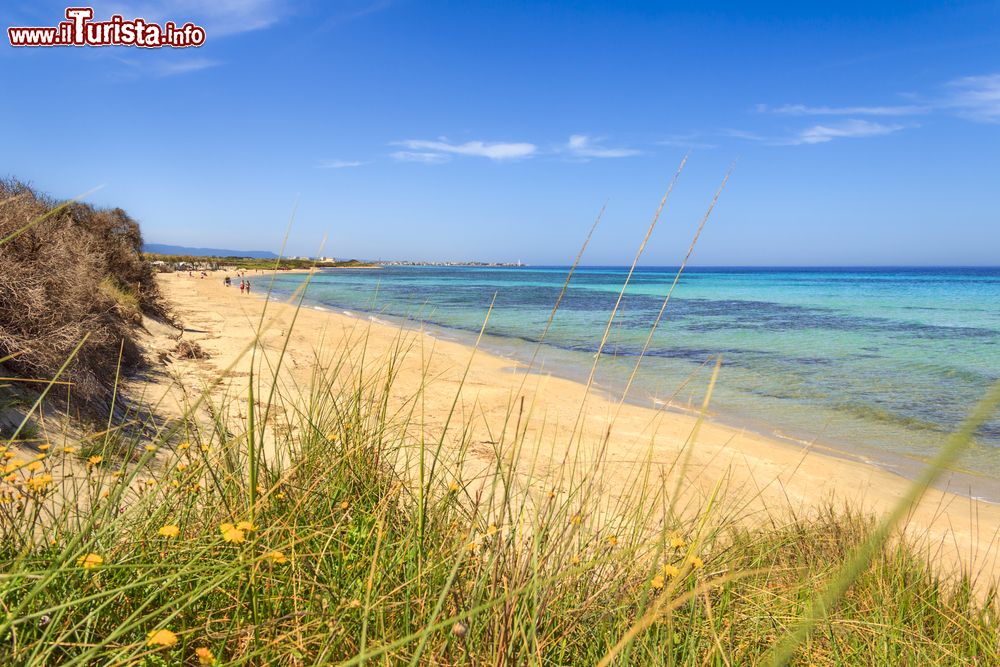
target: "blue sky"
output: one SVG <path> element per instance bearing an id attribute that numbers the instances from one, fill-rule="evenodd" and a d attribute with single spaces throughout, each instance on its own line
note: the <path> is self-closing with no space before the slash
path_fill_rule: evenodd
<path id="1" fill-rule="evenodd" d="M 736 168 L 695 253 L 694 263 L 719 265 L 1000 264 L 1000 6 L 996 3 L 630 3 L 447 3 L 381 0 L 288 3 L 269 0 L 124 1 L 94 4 L 97 14 L 199 23 L 207 28 L 207 44 L 197 49 L 76 48 L 12 49 L 3 39 L 0 174 L 18 177 L 55 196 L 70 197 L 103 185 L 89 200 L 102 205 L 120 205 L 141 221 L 147 241 L 196 246 L 277 250 L 294 209 L 290 254 L 315 254 L 326 236 L 326 254 L 343 257 L 569 263 L 604 202 L 608 210 L 584 260 L 590 264 L 628 264 L 663 193 L 684 154 L 691 154 L 643 260 L 647 264 L 676 264 L 730 164 Z M 56 25 L 66 4 L 12 0 L 0 9 L 3 25 Z"/>

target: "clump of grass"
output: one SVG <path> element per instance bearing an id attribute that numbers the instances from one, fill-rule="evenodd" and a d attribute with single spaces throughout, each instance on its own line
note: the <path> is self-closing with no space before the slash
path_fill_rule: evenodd
<path id="1" fill-rule="evenodd" d="M 102 293 L 113 300 L 120 314 L 128 320 L 137 323 L 141 323 L 142 311 L 140 302 L 134 291 L 121 285 L 117 280 L 112 277 L 108 276 L 101 281 L 99 288 Z"/>
<path id="2" fill-rule="evenodd" d="M 174 347 L 174 352 L 179 358 L 188 359 L 204 359 L 209 356 L 200 345 L 195 341 L 182 340 Z"/>

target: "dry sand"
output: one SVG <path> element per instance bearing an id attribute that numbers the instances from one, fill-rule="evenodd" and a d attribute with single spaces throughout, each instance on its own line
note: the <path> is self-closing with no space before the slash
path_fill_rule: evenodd
<path id="1" fill-rule="evenodd" d="M 588 391 L 582 384 L 560 378 L 531 373 L 511 361 L 465 345 L 363 319 L 307 308 L 301 309 L 292 330 L 293 306 L 273 301 L 266 306 L 269 325 L 260 340 L 265 350 L 276 351 L 287 343 L 285 374 L 299 385 L 308 383 L 318 356 L 366 336 L 366 362 L 376 365 L 401 347 L 406 350 L 392 393 L 400 407 L 420 394 L 416 418 L 428 434 L 440 434 L 460 386 L 461 390 L 450 432 L 470 432 L 469 459 L 481 469 L 491 466 L 497 441 L 507 442 L 519 418 L 527 445 L 514 454 L 522 469 L 531 469 L 533 478 L 557 480 L 581 407 L 585 405 L 577 457 L 592 460 L 606 437 L 607 447 L 599 487 L 610 503 L 635 485 L 634 472 L 648 459 L 664 477 L 670 474 L 695 425 L 696 416 L 618 403 Z M 807 448 L 706 420 L 687 450 L 691 452 L 684 485 L 686 501 L 703 502 L 720 480 L 725 480 L 726 496 L 741 502 L 730 506 L 742 521 L 753 522 L 815 511 L 834 502 L 878 513 L 886 512 L 907 491 L 908 480 L 871 465 L 816 448 Z M 249 359 L 236 359 L 253 338 L 264 307 L 265 276 L 251 276 L 257 296 L 242 296 L 237 286 L 223 287 L 221 271 L 203 279 L 178 273 L 161 275 L 159 284 L 184 328 L 183 339 L 197 342 L 210 355 L 208 360 L 177 360 L 169 363 L 169 375 L 147 387 L 148 394 L 167 393 L 162 408 L 168 412 L 180 410 L 182 386 L 190 397 L 226 370 L 236 396 L 249 371 Z M 980 588 L 997 574 L 996 538 L 1000 522 L 1000 506 L 932 488 L 911 515 L 906 530 L 923 540 L 930 556 L 950 571 L 959 566 L 977 575 Z M 165 345 L 163 337 L 152 336 L 151 346 Z M 522 399 L 529 414 L 517 415 Z M 457 436 L 445 441 L 454 447 Z"/>

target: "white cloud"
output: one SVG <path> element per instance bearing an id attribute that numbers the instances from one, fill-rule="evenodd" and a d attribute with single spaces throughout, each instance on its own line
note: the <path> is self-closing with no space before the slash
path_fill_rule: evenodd
<path id="1" fill-rule="evenodd" d="M 891 125 L 856 119 L 852 119 L 840 123 L 815 125 L 801 131 L 794 137 L 786 142 L 792 144 L 812 144 L 823 143 L 842 138 L 861 138 L 885 135 L 903 129 L 903 125 Z"/>
<path id="2" fill-rule="evenodd" d="M 207 39 L 267 28 L 282 19 L 288 12 L 288 5 L 277 0 L 164 0 L 157 2 L 142 0 L 135 2 L 120 2 L 100 6 L 100 12 L 106 17 L 117 13 L 128 19 L 140 17 L 149 22 L 164 23 L 172 20 L 179 25 L 190 21 L 205 28 Z"/>
<path id="3" fill-rule="evenodd" d="M 567 152 L 577 157 L 584 158 L 618 158 L 634 156 L 640 154 L 639 150 L 627 148 L 606 148 L 599 145 L 599 141 L 595 141 L 591 138 L 585 135 L 573 134 L 569 139 L 564 149 Z"/>
<path id="4" fill-rule="evenodd" d="M 151 69 L 153 75 L 163 77 L 184 74 L 202 70 L 217 66 L 222 63 L 218 61 L 206 58 L 195 58 L 175 61 L 162 61 L 154 65 Z"/>
<path id="5" fill-rule="evenodd" d="M 405 151 L 398 151 L 390 154 L 390 157 L 398 161 L 411 162 L 416 162 L 428 164 L 437 164 L 448 161 L 450 158 L 448 155 L 440 153 L 419 152 Z"/>
<path id="6" fill-rule="evenodd" d="M 691 133 L 685 134 L 669 135 L 662 139 L 655 142 L 658 145 L 684 148 L 692 150 L 697 149 L 702 149 L 704 150 L 718 148 L 717 144 L 704 141 L 702 133 Z"/>
<path id="7" fill-rule="evenodd" d="M 408 140 L 396 142 L 396 144 L 412 150 L 393 153 L 392 157 L 401 160 L 428 162 L 438 162 L 445 161 L 451 155 L 483 157 L 498 161 L 516 159 L 529 157 L 536 153 L 537 147 L 530 143 L 504 143 L 500 142 L 490 143 L 479 141 L 471 141 L 461 144 L 452 144 L 444 138 L 436 141 L 420 140 Z"/>
<path id="8" fill-rule="evenodd" d="M 773 141 L 757 133 L 735 129 L 727 129 L 720 132 L 721 135 L 729 137 L 751 141 L 762 142 L 770 142 Z"/>
<path id="9" fill-rule="evenodd" d="M 758 104 L 755 108 L 757 112 L 797 116 L 842 116 L 846 115 L 855 116 L 861 115 L 882 116 L 895 116 L 919 114 L 929 112 L 932 107 L 919 105 L 869 106 L 836 107 L 824 106 L 810 106 L 799 104 L 791 104 L 775 107 L 771 107 L 764 104 Z"/>
<path id="10" fill-rule="evenodd" d="M 844 121 L 812 125 L 791 135 L 781 136 L 767 136 L 756 133 L 730 129 L 720 132 L 721 135 L 774 146 L 782 146 L 825 143 L 842 138 L 862 138 L 886 135 L 906 128 L 907 126 L 896 124 L 886 124 L 857 119 L 850 119 Z"/>
<path id="11" fill-rule="evenodd" d="M 961 116 L 975 121 L 996 123 L 1000 121 L 1000 74 L 963 77 L 950 82 L 949 86 L 951 93 L 944 105 L 953 109 Z"/>
<path id="12" fill-rule="evenodd" d="M 367 163 L 360 161 L 353 161 L 334 159 L 328 159 L 324 160 L 320 160 L 316 168 L 325 169 L 333 169 L 352 168 L 360 166 Z"/>
<path id="13" fill-rule="evenodd" d="M 221 62 L 213 59 L 197 57 L 188 52 L 182 52 L 164 51 L 166 52 L 144 53 L 140 57 L 130 58 L 114 58 L 121 64 L 127 66 L 127 70 L 113 74 L 112 78 L 120 80 L 132 80 L 142 77 L 167 77 L 181 75 L 195 72 L 218 66 Z"/>

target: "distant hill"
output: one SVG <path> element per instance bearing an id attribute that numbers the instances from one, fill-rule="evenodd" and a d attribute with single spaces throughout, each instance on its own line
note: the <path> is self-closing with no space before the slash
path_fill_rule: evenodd
<path id="1" fill-rule="evenodd" d="M 279 256 L 270 251 L 262 251 L 258 250 L 252 251 L 210 248 L 197 248 L 151 243 L 145 243 L 143 247 L 143 252 L 166 255 L 179 255 L 209 257 L 234 257 L 264 259 L 275 259 Z"/>

